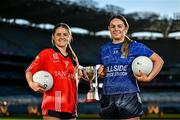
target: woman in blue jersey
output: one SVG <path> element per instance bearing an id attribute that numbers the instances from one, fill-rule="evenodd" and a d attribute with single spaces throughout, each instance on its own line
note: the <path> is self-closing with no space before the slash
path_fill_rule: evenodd
<path id="1" fill-rule="evenodd" d="M 100 62 L 101 66 L 98 70 L 99 75 L 104 77 L 103 86 L 103 93 L 101 101 L 101 109 L 100 116 L 104 119 L 118 119 L 135 120 L 139 120 L 139 116 L 143 115 L 143 110 L 141 100 L 139 96 L 140 91 L 136 80 L 147 82 L 152 80 L 160 71 L 162 67 L 164 62 L 158 54 L 153 51 L 143 44 L 135 41 L 133 41 L 126 36 L 129 26 L 127 20 L 122 16 L 115 16 L 110 19 L 109 23 L 108 28 L 111 34 L 112 41 L 105 44 L 100 48 Z M 146 56 L 150 58 L 153 62 L 154 66 L 152 72 L 148 76 L 142 73 L 142 71 L 140 75 L 134 75 L 131 68 L 132 61 L 138 56 Z"/>

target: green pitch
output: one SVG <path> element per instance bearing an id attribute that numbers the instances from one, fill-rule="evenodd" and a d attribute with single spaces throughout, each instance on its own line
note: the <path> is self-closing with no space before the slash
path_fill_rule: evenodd
<path id="1" fill-rule="evenodd" d="M 141 120 L 153 120 L 151 119 L 158 120 L 158 119 L 165 120 L 169 120 L 173 119 L 180 120 L 180 114 L 166 114 L 159 116 L 161 115 L 150 114 L 142 117 L 141 116 Z M 15 115 L 11 116 L 0 116 L 0 120 L 42 120 L 42 117 L 40 116 L 36 116 L 20 115 Z M 80 114 L 77 119 L 78 120 L 80 120 L 87 119 L 85 120 L 90 119 L 100 119 L 99 115 L 97 114 Z"/>

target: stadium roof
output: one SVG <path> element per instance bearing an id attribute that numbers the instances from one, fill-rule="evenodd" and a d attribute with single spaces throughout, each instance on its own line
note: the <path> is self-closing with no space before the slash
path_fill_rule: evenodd
<path id="1" fill-rule="evenodd" d="M 49 23 L 54 25 L 60 22 L 64 22 L 68 24 L 72 27 L 78 27 L 86 29 L 92 32 L 95 32 L 108 29 L 107 28 L 107 22 L 109 18 L 112 15 L 104 10 L 100 10 L 95 8 L 88 8 L 85 6 L 80 6 L 75 3 L 71 3 L 67 0 L 57 1 L 59 0 L 1 0 L 0 3 L 0 17 L 3 18 L 12 19 L 10 18 L 18 19 L 18 18 L 27 20 L 33 23 Z M 154 32 L 159 32 L 165 34 L 163 35 L 167 35 L 168 33 L 180 31 L 180 20 L 168 20 L 166 19 L 162 20 L 158 20 L 158 15 L 152 14 L 151 13 L 148 17 L 147 13 L 143 19 L 140 16 L 138 19 L 138 13 L 134 13 L 134 14 L 125 15 L 130 25 L 130 33 L 137 32 L 147 31 Z"/>
<path id="2" fill-rule="evenodd" d="M 106 29 L 107 25 L 106 26 L 105 21 L 107 21 L 108 17 L 107 15 L 99 13 L 95 10 L 81 7 L 74 4 L 70 4 L 66 3 L 60 1 L 58 2 L 54 0 L 15 0 L 17 1 L 11 0 L 1 0 L 0 3 L 0 16 L 6 18 L 19 18 L 27 20 L 34 23 L 45 23 L 56 24 L 60 22 L 64 22 L 68 24 L 73 27 L 77 27 L 84 28 L 90 31 L 98 31 L 104 29 Z"/>

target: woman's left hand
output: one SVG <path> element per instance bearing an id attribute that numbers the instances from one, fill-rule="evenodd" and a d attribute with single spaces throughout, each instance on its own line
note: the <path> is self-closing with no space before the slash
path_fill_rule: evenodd
<path id="1" fill-rule="evenodd" d="M 149 82 L 150 80 L 147 75 L 143 73 L 140 71 L 139 72 L 140 74 L 139 75 L 135 74 L 134 73 L 135 78 L 139 81 L 145 82 Z"/>

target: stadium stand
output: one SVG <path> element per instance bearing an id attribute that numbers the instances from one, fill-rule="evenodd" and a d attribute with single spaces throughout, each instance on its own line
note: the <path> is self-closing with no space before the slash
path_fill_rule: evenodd
<path id="1" fill-rule="evenodd" d="M 22 75 L 22 71 L 27 65 L 37 54 L 40 50 L 47 47 L 51 47 L 50 44 L 50 38 L 47 36 L 50 35 L 50 31 L 37 29 L 33 28 L 29 28 L 23 27 L 5 24 L 1 26 L 0 35 L 2 36 L 0 37 L 3 44 L 1 44 L 1 51 L 2 57 L 1 62 L 3 67 L 2 71 L 7 70 L 7 75 L 2 72 L 1 76 L 7 76 L 13 78 L 13 76 L 18 78 L 17 76 L 21 76 L 20 78 L 22 79 Z M 165 61 L 165 65 L 163 70 L 161 74 L 167 79 L 166 76 L 170 79 L 174 79 L 178 78 L 179 62 L 180 60 L 177 49 L 179 48 L 180 42 L 180 41 L 172 39 L 161 39 L 153 41 L 142 40 L 140 41 L 150 47 L 159 54 L 160 54 Z M 74 34 L 73 38 L 74 38 L 72 44 L 75 50 L 79 57 L 80 63 L 83 65 L 95 65 L 98 59 L 98 52 L 100 45 L 104 44 L 109 38 L 98 37 L 89 35 L 86 35 Z M 16 67 L 16 72 L 12 73 L 12 76 L 11 74 L 12 68 L 13 64 L 16 64 L 15 69 Z M 18 68 L 19 70 L 19 75 L 17 72 Z M 167 75 L 171 73 L 172 72 L 171 76 Z M 10 64 L 8 68 L 8 65 L 5 64 Z M 161 43 L 161 47 L 159 46 Z"/>

